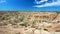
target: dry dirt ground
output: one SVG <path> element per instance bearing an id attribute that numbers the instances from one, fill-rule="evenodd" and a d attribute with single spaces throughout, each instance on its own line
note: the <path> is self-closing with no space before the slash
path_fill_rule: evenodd
<path id="1" fill-rule="evenodd" d="M 0 34 L 60 34 L 60 13 L 58 12 L 0 12 Z"/>

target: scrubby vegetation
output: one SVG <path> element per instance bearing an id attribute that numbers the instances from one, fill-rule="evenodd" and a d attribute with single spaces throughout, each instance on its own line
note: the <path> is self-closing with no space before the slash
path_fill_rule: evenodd
<path id="1" fill-rule="evenodd" d="M 10 34 L 24 34 L 25 33 L 25 34 L 39 34 L 35 32 L 36 30 L 37 32 L 39 31 L 42 30 L 44 33 L 46 30 L 47 32 L 54 31 L 55 32 L 56 30 L 60 30 L 60 27 L 59 27 L 60 26 L 60 13 L 59 12 L 0 12 L 0 31 L 4 31 L 4 29 L 6 30 L 9 31 Z M 7 29 L 4 28 L 5 26 Z M 59 27 L 59 28 L 56 28 L 56 27 Z M 21 30 L 24 30 L 21 32 Z M 1 32 L 0 33 L 2 34 Z M 1 29 L 1 28 L 3 28 Z M 32 29 L 30 30 L 30 29 Z M 12 32 L 12 31 L 14 31 Z M 30 32 L 30 31 L 32 31 Z M 26 32 L 28 32 L 26 33 Z M 46 34 L 48 34 L 46 33 Z M 59 23 L 58 22 L 59 22 Z M 55 25 L 55 26 L 54 25 Z M 50 27 L 51 26 L 51 27 Z M 11 29 L 12 28 L 12 29 Z M 17 29 L 16 28 L 17 28 Z M 55 28 L 56 28 L 56 29 Z M 17 31 L 17 32 L 16 32 Z M 14 32 L 14 33 L 13 33 Z M 7 33 L 6 33 L 7 34 Z"/>

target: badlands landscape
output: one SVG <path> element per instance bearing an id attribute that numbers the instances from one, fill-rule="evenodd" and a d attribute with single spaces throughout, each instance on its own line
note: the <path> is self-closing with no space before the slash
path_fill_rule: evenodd
<path id="1" fill-rule="evenodd" d="M 0 34 L 60 34 L 60 13 L 58 12 L 0 12 Z"/>

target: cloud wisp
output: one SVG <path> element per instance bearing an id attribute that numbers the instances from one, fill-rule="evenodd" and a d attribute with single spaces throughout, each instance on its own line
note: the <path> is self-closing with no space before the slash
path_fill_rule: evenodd
<path id="1" fill-rule="evenodd" d="M 6 2 L 6 0 L 0 0 L 0 3 L 2 3 Z"/>
<path id="2" fill-rule="evenodd" d="M 39 7 L 37 8 L 42 7 L 54 6 L 60 6 L 60 1 L 56 1 L 58 2 L 47 3 L 40 5 L 36 5 L 32 7 Z"/>

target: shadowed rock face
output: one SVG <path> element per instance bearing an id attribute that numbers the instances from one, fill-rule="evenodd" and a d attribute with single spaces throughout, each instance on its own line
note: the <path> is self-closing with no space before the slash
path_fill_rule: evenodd
<path id="1" fill-rule="evenodd" d="M 60 13 L 54 12 L 0 12 L 0 34 L 50 34 L 54 34 L 55 31 L 58 31 L 59 32 L 60 28 Z M 37 32 L 38 32 L 39 33 L 37 33 Z M 59 33 L 59 34 L 60 34 L 60 33 Z"/>

